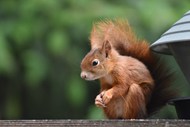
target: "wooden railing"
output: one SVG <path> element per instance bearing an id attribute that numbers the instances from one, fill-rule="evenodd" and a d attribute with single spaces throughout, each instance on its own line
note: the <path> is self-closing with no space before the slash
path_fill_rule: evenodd
<path id="1" fill-rule="evenodd" d="M 190 120 L 181 120 L 177 119 L 175 120 L 157 119 L 149 119 L 147 120 L 141 119 L 137 120 L 0 120 L 0 127 L 190 127 Z"/>

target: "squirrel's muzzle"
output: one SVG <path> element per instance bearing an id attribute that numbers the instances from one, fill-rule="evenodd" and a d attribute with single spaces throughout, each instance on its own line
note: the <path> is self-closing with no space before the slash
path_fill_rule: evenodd
<path id="1" fill-rule="evenodd" d="M 81 77 L 82 79 L 86 79 L 87 77 L 87 73 L 85 72 L 81 72 Z"/>

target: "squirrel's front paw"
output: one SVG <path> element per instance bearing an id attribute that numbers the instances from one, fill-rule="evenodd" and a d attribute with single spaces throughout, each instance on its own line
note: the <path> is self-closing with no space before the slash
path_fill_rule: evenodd
<path id="1" fill-rule="evenodd" d="M 108 104 L 112 98 L 112 94 L 110 92 L 112 91 L 103 91 L 98 95 L 97 96 L 95 100 L 95 104 L 99 107 L 103 108 L 106 107 L 107 103 Z"/>
<path id="2" fill-rule="evenodd" d="M 103 97 L 102 99 L 104 92 L 105 91 L 101 92 L 100 94 L 96 96 L 95 102 L 96 106 L 102 108 L 106 107 L 103 101 Z"/>
<path id="3" fill-rule="evenodd" d="M 102 102 L 103 100 L 104 105 L 107 105 L 110 101 L 112 98 L 112 94 L 110 90 L 106 91 L 105 91 L 102 97 Z"/>

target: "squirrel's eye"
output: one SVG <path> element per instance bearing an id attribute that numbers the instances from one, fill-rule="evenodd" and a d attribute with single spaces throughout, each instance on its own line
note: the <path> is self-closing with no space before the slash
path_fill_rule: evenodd
<path id="1" fill-rule="evenodd" d="M 92 66 L 97 66 L 99 64 L 99 60 L 98 59 L 94 59 L 92 62 Z"/>

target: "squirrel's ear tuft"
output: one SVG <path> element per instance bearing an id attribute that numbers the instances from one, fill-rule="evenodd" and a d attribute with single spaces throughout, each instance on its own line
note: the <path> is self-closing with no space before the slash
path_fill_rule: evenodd
<path id="1" fill-rule="evenodd" d="M 111 46 L 110 42 L 108 40 L 103 43 L 103 47 L 102 47 L 104 54 L 105 52 L 106 57 L 108 57 L 110 53 L 112 47 Z"/>

